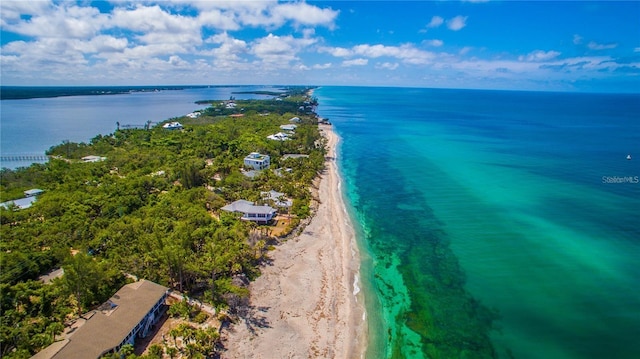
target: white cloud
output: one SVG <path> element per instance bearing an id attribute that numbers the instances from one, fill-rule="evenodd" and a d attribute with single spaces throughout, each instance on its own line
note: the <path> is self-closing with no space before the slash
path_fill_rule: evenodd
<path id="1" fill-rule="evenodd" d="M 332 64 L 330 63 L 326 63 L 322 64 L 316 64 L 312 66 L 313 69 L 317 69 L 320 70 L 327 69 L 332 67 Z"/>
<path id="2" fill-rule="evenodd" d="M 436 28 L 440 26 L 444 23 L 444 19 L 442 17 L 438 16 L 433 16 L 430 21 L 427 25 L 427 28 Z"/>
<path id="3" fill-rule="evenodd" d="M 400 64 L 396 63 L 384 62 L 385 63 L 380 63 L 376 64 L 376 68 L 381 69 L 394 70 L 398 68 Z"/>
<path id="4" fill-rule="evenodd" d="M 640 47 L 635 47 L 637 48 L 634 48 L 633 52 L 640 52 Z"/>
<path id="5" fill-rule="evenodd" d="M 321 47 L 317 50 L 322 53 L 328 53 L 335 57 L 345 57 L 352 56 L 354 52 L 349 49 L 341 47 Z"/>
<path id="6" fill-rule="evenodd" d="M 427 40 L 423 41 L 423 43 L 429 46 L 435 47 L 439 47 L 443 45 L 445 43 L 441 40 L 437 39 L 433 39 L 431 40 Z"/>
<path id="7" fill-rule="evenodd" d="M 245 41 L 231 37 L 226 32 L 224 33 L 215 35 L 205 40 L 205 43 L 209 43 L 219 45 L 219 46 L 210 50 L 200 52 L 201 55 L 205 55 L 214 56 L 214 65 L 219 68 L 228 69 L 238 69 L 244 67 L 245 61 L 240 57 L 248 52 L 248 47 Z"/>
<path id="8" fill-rule="evenodd" d="M 457 16 L 447 21 L 447 26 L 450 30 L 454 31 L 458 31 L 465 27 L 466 25 L 467 16 Z"/>
<path id="9" fill-rule="evenodd" d="M 252 44 L 251 52 L 264 62 L 282 67 L 286 67 L 290 61 L 298 60 L 297 53 L 306 47 L 316 42 L 316 39 L 300 38 L 295 38 L 292 36 L 280 36 L 269 34 L 268 36 L 257 40 Z"/>
<path id="10" fill-rule="evenodd" d="M 546 52 L 541 50 L 537 50 L 532 52 L 525 56 L 519 56 L 518 60 L 522 61 L 535 62 L 541 62 L 548 61 L 557 57 L 560 55 L 560 52 L 554 51 L 548 51 Z"/>
<path id="11" fill-rule="evenodd" d="M 204 27 L 208 27 L 221 30 L 236 30 L 240 29 L 240 26 L 236 20 L 235 14 L 228 12 L 224 12 L 218 9 L 214 9 L 201 12 L 197 17 L 197 21 L 200 25 Z"/>
<path id="12" fill-rule="evenodd" d="M 376 58 L 385 56 L 400 59 L 404 62 L 414 64 L 426 64 L 433 60 L 436 56 L 432 53 L 415 48 L 412 44 L 407 44 L 399 46 L 388 46 L 379 44 L 373 45 L 364 44 L 355 46 L 352 49 L 355 54 L 372 58 Z"/>
<path id="13" fill-rule="evenodd" d="M 368 64 L 368 59 L 362 58 L 358 58 L 356 59 L 350 60 L 346 60 L 342 62 L 342 66 L 344 67 L 359 66 L 364 66 Z"/>
<path id="14" fill-rule="evenodd" d="M 615 43 L 603 44 L 599 44 L 593 41 L 592 41 L 588 43 L 587 47 L 592 50 L 602 50 L 613 49 L 617 47 L 619 45 Z"/>
<path id="15" fill-rule="evenodd" d="M 189 63 L 178 56 L 176 55 L 170 56 L 168 63 L 172 65 L 172 66 L 181 67 L 185 67 L 189 65 Z"/>
<path id="16" fill-rule="evenodd" d="M 406 63 L 415 64 L 426 64 L 432 61 L 436 56 L 434 53 L 418 49 L 412 44 L 405 44 L 398 46 L 388 46 L 380 44 L 371 45 L 369 44 L 361 44 L 355 46 L 350 49 L 339 47 L 321 47 L 317 50 L 322 53 L 328 53 L 336 57 L 346 57 L 359 56 L 368 58 L 391 57 L 401 60 Z"/>
<path id="17" fill-rule="evenodd" d="M 339 12 L 328 8 L 322 9 L 303 2 L 298 2 L 294 3 L 286 3 L 275 6 L 272 11 L 273 18 L 278 18 L 280 17 L 286 20 L 289 20 L 299 25 L 320 26 L 326 26 L 332 30 L 334 27 L 334 22 Z"/>
<path id="18" fill-rule="evenodd" d="M 473 48 L 474 47 L 466 46 L 459 50 L 458 54 L 461 55 L 465 55 L 470 52 Z"/>
<path id="19" fill-rule="evenodd" d="M 574 34 L 573 39 L 573 44 L 578 45 L 582 43 L 583 39 L 584 38 L 577 34 Z"/>
<path id="20" fill-rule="evenodd" d="M 38 38 L 54 38 L 77 39 L 75 38 L 85 39 L 89 38 L 97 34 L 105 25 L 108 20 L 108 16 L 100 13 L 98 9 L 91 7 L 66 6 L 65 2 L 57 6 L 47 6 L 48 11 L 43 11 L 44 7 L 40 7 L 16 6 L 16 2 L 13 1 L 3 2 L 2 10 L 9 9 L 9 17 L 5 17 L 4 12 L 2 15 L 2 21 L 3 29 L 20 34 Z M 20 19 L 20 14 L 25 14 L 33 16 L 27 20 Z"/>

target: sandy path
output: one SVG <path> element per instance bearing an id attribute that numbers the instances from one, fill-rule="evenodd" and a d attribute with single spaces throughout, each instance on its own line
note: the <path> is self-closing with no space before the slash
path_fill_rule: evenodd
<path id="1" fill-rule="evenodd" d="M 320 205 L 313 219 L 301 235 L 279 246 L 271 255 L 273 264 L 265 267 L 261 276 L 250 285 L 252 313 L 252 320 L 237 323 L 224 333 L 226 351 L 222 358 L 358 358 L 363 356 L 366 339 L 366 325 L 364 321 L 362 299 L 354 294 L 354 281 L 359 269 L 359 259 L 354 233 L 345 210 L 335 160 L 335 148 L 339 139 L 329 126 L 321 125 L 321 129 L 328 140 L 328 154 L 327 169 L 321 179 L 319 190 Z"/>

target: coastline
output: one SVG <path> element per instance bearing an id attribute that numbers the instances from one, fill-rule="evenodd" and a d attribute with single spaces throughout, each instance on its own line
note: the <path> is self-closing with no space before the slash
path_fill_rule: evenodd
<path id="1" fill-rule="evenodd" d="M 336 162 L 336 148 L 339 138 L 329 125 L 320 125 L 321 131 L 328 141 L 327 166 L 321 177 L 318 193 L 320 203 L 310 223 L 301 234 L 280 245 L 271 253 L 272 263 L 262 268 L 262 275 L 250 285 L 250 314 L 231 326 L 222 333 L 226 350 L 222 358 L 293 358 L 312 357 L 335 358 L 362 358 L 366 354 L 367 330 L 363 295 L 358 287 L 360 260 L 355 234 L 342 195 L 341 182 Z"/>

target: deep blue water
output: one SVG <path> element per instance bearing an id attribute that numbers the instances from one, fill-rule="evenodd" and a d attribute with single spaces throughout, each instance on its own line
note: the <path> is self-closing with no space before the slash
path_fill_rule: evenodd
<path id="1" fill-rule="evenodd" d="M 361 244 L 373 259 L 364 265 L 364 282 L 369 282 L 369 324 L 372 335 L 369 357 L 408 357 L 625 358 L 640 358 L 640 266 L 636 263 L 640 255 L 640 95 L 630 95 L 377 88 L 323 87 L 314 92 L 320 101 L 319 114 L 330 119 L 343 141 L 338 156 L 354 218 L 360 224 Z"/>

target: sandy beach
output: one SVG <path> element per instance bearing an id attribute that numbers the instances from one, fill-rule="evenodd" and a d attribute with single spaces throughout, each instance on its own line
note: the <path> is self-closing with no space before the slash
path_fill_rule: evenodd
<path id="1" fill-rule="evenodd" d="M 320 128 L 328 142 L 327 167 L 321 178 L 318 192 L 320 203 L 313 218 L 302 234 L 278 246 L 270 255 L 273 261 L 262 269 L 262 275 L 250 285 L 250 298 L 251 314 L 223 332 L 225 351 L 222 358 L 359 358 L 364 356 L 367 335 L 364 314 L 363 300 L 356 285 L 360 261 L 353 228 L 347 215 L 341 193 L 341 184 L 335 161 L 335 150 L 339 139 L 330 126 L 321 124 Z"/>

